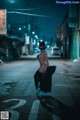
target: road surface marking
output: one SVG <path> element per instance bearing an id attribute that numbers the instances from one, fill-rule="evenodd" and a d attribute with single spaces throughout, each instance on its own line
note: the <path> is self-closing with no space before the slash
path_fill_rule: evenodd
<path id="1" fill-rule="evenodd" d="M 33 103 L 30 114 L 28 120 L 37 120 L 38 113 L 40 101 L 39 100 L 35 100 Z"/>
<path id="2" fill-rule="evenodd" d="M 26 102 L 26 100 L 22 99 L 6 99 L 8 100 L 4 100 L 3 103 L 8 103 L 12 101 L 18 101 L 18 103 L 10 107 L 5 109 L 5 110 L 10 112 L 11 114 L 12 112 L 10 120 L 19 120 L 19 116 L 20 116 L 19 112 L 15 110 L 15 109 L 20 107 L 24 105 Z"/>

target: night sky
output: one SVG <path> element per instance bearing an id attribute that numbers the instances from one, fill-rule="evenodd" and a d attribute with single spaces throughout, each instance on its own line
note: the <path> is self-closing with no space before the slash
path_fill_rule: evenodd
<path id="1" fill-rule="evenodd" d="M 64 17 L 68 11 L 68 5 L 64 5 L 56 4 L 57 3 L 53 0 L 15 0 L 15 3 L 14 3 L 7 2 L 11 0 L 0 0 L 1 1 L 3 1 L 0 4 L 0 8 L 7 8 L 8 11 L 14 11 L 26 13 L 34 14 L 34 15 L 30 15 L 29 17 L 29 15 L 13 14 L 8 13 L 7 18 L 8 18 L 8 22 L 11 23 L 25 23 L 31 21 L 32 21 L 32 25 L 33 24 L 39 28 L 40 33 L 40 37 L 41 37 L 45 36 L 48 41 L 52 36 L 55 40 L 56 27 L 61 25 L 61 23 Z M 42 16 L 35 16 L 36 13 L 38 15 L 44 15 Z M 22 9 L 28 9 L 26 10 L 20 10 Z"/>

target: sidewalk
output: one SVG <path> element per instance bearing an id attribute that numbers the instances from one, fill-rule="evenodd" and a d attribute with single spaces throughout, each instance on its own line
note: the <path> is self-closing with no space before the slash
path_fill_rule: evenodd
<path id="1" fill-rule="evenodd" d="M 36 61 L 37 57 L 38 54 L 34 54 L 32 55 L 23 55 L 19 58 L 22 59 L 35 59 Z M 53 56 L 50 54 L 48 54 L 48 59 L 60 59 L 62 57 L 58 56 Z"/>
<path id="2" fill-rule="evenodd" d="M 80 60 L 79 62 L 67 61 L 66 64 L 65 75 L 70 76 L 76 78 L 80 78 Z"/>
<path id="3" fill-rule="evenodd" d="M 22 59 L 28 58 L 29 60 L 29 58 L 33 59 L 37 59 L 36 58 L 37 55 L 35 54 L 33 55 L 23 55 L 19 58 L 24 58 Z"/>

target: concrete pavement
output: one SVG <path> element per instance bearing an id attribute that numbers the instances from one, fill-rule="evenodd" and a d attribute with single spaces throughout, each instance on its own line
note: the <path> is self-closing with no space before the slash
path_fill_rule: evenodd
<path id="1" fill-rule="evenodd" d="M 31 119 L 38 120 L 79 120 L 80 118 L 79 114 L 80 112 L 80 80 L 79 76 L 80 70 L 80 62 L 74 62 L 70 60 L 59 60 L 51 59 L 50 61 L 50 65 L 56 65 L 57 67 L 55 72 L 52 78 L 52 89 L 51 93 L 48 93 L 50 96 L 43 97 L 42 99 L 40 97 L 40 100 L 34 96 L 35 97 L 35 101 L 33 101 L 32 107 L 31 107 L 29 115 L 26 119 L 23 120 L 33 120 Z M 29 67 L 28 64 L 24 63 L 18 63 L 17 61 L 16 65 L 14 64 L 16 67 L 15 71 L 16 70 L 17 72 L 18 67 L 20 68 L 24 68 L 22 70 L 20 69 L 22 74 L 22 72 L 26 66 Z M 32 57 L 33 56 L 26 56 L 25 60 L 30 59 L 32 59 Z M 32 100 L 32 98 L 29 99 L 27 106 L 30 105 L 31 105 L 30 100 Z M 27 112 L 26 108 L 27 108 L 24 104 L 25 108 L 24 110 L 21 108 L 24 112 Z M 32 90 L 32 87 L 29 86 L 30 90 Z M 36 54 L 33 58 L 36 59 Z M 34 71 L 32 69 L 29 69 L 29 73 L 31 70 Z M 18 99 L 21 103 L 21 99 L 19 98 Z M 8 64 L 6 64 L 6 65 L 9 69 Z M 1 71 L 5 66 L 2 67 L 1 65 L 2 68 Z M 32 80 L 31 77 L 28 79 Z M 8 98 L 13 101 L 14 99 L 12 99 Z M 45 99 L 45 101 L 41 100 L 43 99 Z M 17 101 L 17 98 L 15 97 L 16 98 L 15 100 Z M 28 93 L 28 89 L 26 92 Z M 27 69 L 26 67 L 25 71 Z M 23 111 L 19 112 L 22 113 L 22 112 Z M 35 64 L 36 60 L 34 63 Z M 5 69 L 7 69 L 6 67 Z M 11 65 L 10 66 L 11 68 Z M 35 70 L 35 67 L 34 68 Z M 19 80 L 20 82 L 20 79 Z M 32 93 L 31 94 L 32 96 Z M 23 102 L 25 101 L 22 101 Z M 19 109 L 20 111 L 20 108 Z"/>
<path id="2" fill-rule="evenodd" d="M 70 61 L 71 62 L 66 61 L 66 69 L 65 74 L 68 76 L 72 76 L 76 78 L 80 78 L 80 62 L 76 62 Z"/>
<path id="3" fill-rule="evenodd" d="M 54 108 L 55 108 L 54 112 L 55 110 L 54 114 L 58 116 L 60 120 L 79 120 L 80 118 L 80 62 L 74 62 L 71 60 L 68 60 L 64 61 L 62 66 L 60 67 L 59 63 L 58 65 L 57 63 L 57 69 L 54 75 L 53 76 L 52 90 L 51 95 L 54 99 L 55 97 Z M 57 105 L 58 106 L 58 108 L 61 108 L 57 110 L 57 107 L 56 109 Z"/>

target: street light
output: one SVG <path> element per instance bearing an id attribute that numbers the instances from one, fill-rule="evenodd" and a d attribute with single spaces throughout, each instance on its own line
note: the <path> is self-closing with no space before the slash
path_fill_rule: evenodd
<path id="1" fill-rule="evenodd" d="M 26 28 L 26 26 L 23 26 L 23 28 Z"/>
<path id="2" fill-rule="evenodd" d="M 41 39 L 40 41 L 42 42 L 44 40 Z"/>
<path id="3" fill-rule="evenodd" d="M 21 28 L 18 29 L 21 30 Z"/>
<path id="4" fill-rule="evenodd" d="M 38 37 L 39 36 L 35 35 L 35 38 L 38 39 Z"/>
<path id="5" fill-rule="evenodd" d="M 15 3 L 15 0 L 9 0 L 10 3 Z"/>
<path id="6" fill-rule="evenodd" d="M 47 41 L 45 41 L 45 44 L 47 44 Z"/>
<path id="7" fill-rule="evenodd" d="M 33 34 L 35 34 L 34 30 L 32 33 Z"/>

